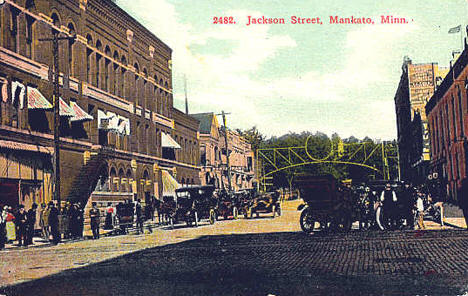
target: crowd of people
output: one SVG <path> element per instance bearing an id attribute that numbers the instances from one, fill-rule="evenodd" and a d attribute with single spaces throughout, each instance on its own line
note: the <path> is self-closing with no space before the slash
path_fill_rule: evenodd
<path id="1" fill-rule="evenodd" d="M 401 186 L 397 186 L 387 183 L 382 190 L 375 189 L 365 186 L 354 188 L 353 193 L 356 206 L 360 216 L 360 224 L 361 228 L 379 227 L 385 229 L 412 229 L 416 226 L 420 229 L 425 229 L 424 220 L 425 215 L 431 215 L 434 220 L 438 220 L 438 222 L 443 223 L 441 217 L 443 213 L 442 203 L 436 203 L 430 192 L 423 186 L 413 187 L 409 182 Z"/>
<path id="2" fill-rule="evenodd" d="M 74 240 L 83 238 L 85 216 L 84 210 L 79 202 L 75 203 L 66 202 L 64 206 L 59 210 L 55 202 L 51 201 L 47 205 L 43 203 L 38 210 L 38 204 L 32 203 L 31 208 L 26 211 L 25 206 L 21 204 L 14 208 L 7 205 L 3 206 L 0 215 L 0 250 L 5 248 L 6 244 L 13 244 L 16 242 L 16 246 L 24 246 L 33 245 L 33 236 L 40 236 L 43 241 L 58 244 L 64 239 Z M 146 206 L 144 211 L 140 198 L 134 202 L 129 200 L 118 204 L 114 207 L 113 203 L 109 203 L 103 216 L 95 201 L 88 213 L 93 239 L 99 239 L 100 235 L 100 230 L 102 222 L 100 217 L 105 217 L 104 224 L 104 229 L 113 231 L 116 227 L 120 227 L 121 233 L 127 233 L 127 229 L 135 224 L 138 233 L 143 233 L 143 223 L 146 217 L 154 216 L 154 209 L 150 206 Z M 151 233 L 151 227 L 147 227 Z"/>

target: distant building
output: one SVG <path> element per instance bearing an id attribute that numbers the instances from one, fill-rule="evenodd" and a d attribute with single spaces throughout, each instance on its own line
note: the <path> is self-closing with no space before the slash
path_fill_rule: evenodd
<path id="1" fill-rule="evenodd" d="M 468 65 L 468 51 L 465 44 L 465 49 L 458 58 L 426 106 L 427 117 L 429 125 L 431 144 L 431 167 L 433 179 L 438 180 L 439 191 L 448 198 L 456 201 L 466 197 L 458 196 L 458 191 L 461 185 L 462 180 L 467 177 L 467 161 L 468 145 L 467 141 L 468 133 Z"/>
<path id="2" fill-rule="evenodd" d="M 423 182 L 427 176 L 429 171 L 430 149 L 429 134 L 425 109 L 426 104 L 449 69 L 443 67 L 439 67 L 437 63 L 413 64 L 409 58 L 406 57 L 402 66 L 402 73 L 398 87 L 395 96 L 395 103 L 397 123 L 398 143 L 400 162 L 401 179 L 418 183 Z"/>
<path id="3" fill-rule="evenodd" d="M 202 184 L 212 184 L 221 189 L 228 189 L 227 153 L 229 153 L 229 157 L 231 177 L 231 185 L 233 190 L 239 190 L 253 187 L 254 171 L 254 156 L 250 144 L 237 131 L 227 130 L 228 144 L 228 149 L 226 149 L 224 134 L 225 132 L 224 127 L 221 127 L 216 117 L 213 113 L 201 113 L 197 114 L 190 114 L 200 122 L 200 146 L 201 168 L 201 174 L 200 178 Z"/>
<path id="4" fill-rule="evenodd" d="M 166 178 L 171 177 L 184 184 L 199 184 L 199 162 L 198 121 L 173 107 L 171 59 L 173 51 L 161 40 L 110 0 L 23 0 L 19 1 L 7 0 L 0 8 L 0 91 L 0 204 L 15 205 L 48 202 L 52 197 L 54 183 L 52 179 L 53 115 L 51 109 L 53 102 L 53 52 L 51 43 L 38 40 L 52 37 L 52 32 L 59 32 L 61 36 L 76 36 L 75 40 L 59 41 L 59 59 L 61 106 L 61 200 L 88 201 L 89 197 L 102 204 L 111 201 L 117 202 L 127 199 L 141 198 L 144 202 L 151 194 L 161 198 Z"/>

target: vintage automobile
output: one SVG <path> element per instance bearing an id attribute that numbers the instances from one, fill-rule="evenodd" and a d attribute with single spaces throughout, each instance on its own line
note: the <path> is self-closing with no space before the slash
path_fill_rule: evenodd
<path id="1" fill-rule="evenodd" d="M 239 192 L 230 192 L 223 190 L 221 190 L 218 194 L 218 216 L 221 216 L 226 220 L 230 217 L 234 218 L 232 219 L 237 219 L 239 214 L 239 208 L 240 194 L 243 194 Z"/>
<path id="2" fill-rule="evenodd" d="M 259 218 L 260 213 L 271 213 L 273 218 L 277 215 L 281 217 L 281 206 L 278 192 L 264 192 L 266 193 L 257 194 L 251 193 L 251 198 L 244 203 L 245 214 L 244 215 L 245 218 L 252 218 L 254 214 Z"/>
<path id="3" fill-rule="evenodd" d="M 217 202 L 213 195 L 215 188 L 214 186 L 194 186 L 190 187 L 185 187 L 177 189 L 175 191 L 177 199 L 177 206 L 175 211 L 171 218 L 172 218 L 171 224 L 177 221 L 185 221 L 190 227 L 193 223 L 197 227 L 201 219 L 208 219 L 210 224 L 214 224 L 216 220 Z"/>
<path id="4" fill-rule="evenodd" d="M 301 227 L 304 232 L 309 233 L 316 230 L 350 231 L 354 218 L 353 207 L 351 199 L 351 192 L 347 187 L 340 185 L 334 177 L 329 174 L 324 176 L 299 176 L 296 178 L 295 185 L 299 190 L 304 203 L 299 206 L 297 210 L 301 211 L 300 222 Z"/>

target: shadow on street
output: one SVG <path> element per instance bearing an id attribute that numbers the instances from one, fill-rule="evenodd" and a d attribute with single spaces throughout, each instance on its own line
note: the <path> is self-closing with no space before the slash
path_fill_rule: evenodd
<path id="1" fill-rule="evenodd" d="M 222 295 L 418 295 L 461 295 L 461 289 L 467 282 L 467 275 L 463 268 L 468 260 L 463 256 L 468 239 L 461 231 L 433 231 L 429 232 L 353 232 L 348 234 L 308 235 L 298 232 L 205 236 L 181 243 L 143 250 L 106 261 L 66 271 L 40 279 L 0 289 L 0 294 L 11 295 Z M 454 258 L 458 253 L 445 251 L 448 246 L 460 251 L 460 256 Z M 441 268 L 439 264 L 447 264 L 447 269 Z M 440 263 L 441 259 L 453 261 Z"/>

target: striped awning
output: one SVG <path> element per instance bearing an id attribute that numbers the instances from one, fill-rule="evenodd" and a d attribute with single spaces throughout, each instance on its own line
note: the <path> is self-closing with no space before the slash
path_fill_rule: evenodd
<path id="1" fill-rule="evenodd" d="M 14 141 L 0 140 L 0 148 L 23 151 L 28 151 L 42 153 L 48 154 L 52 154 L 54 150 L 53 147 L 49 147 L 38 145 L 28 144 Z"/>
<path id="2" fill-rule="evenodd" d="M 173 196 L 176 198 L 175 190 L 181 187 L 181 186 L 177 181 L 168 171 L 164 170 L 162 170 L 162 178 L 163 192 L 163 196 L 164 196 L 168 195 Z"/>
<path id="3" fill-rule="evenodd" d="M 163 148 L 170 148 L 177 149 L 181 149 L 181 146 L 169 135 L 163 132 L 162 134 L 161 132 L 161 144 Z"/>
<path id="4" fill-rule="evenodd" d="M 40 91 L 35 88 L 31 87 L 27 87 L 28 108 L 29 109 L 49 109 L 53 108 L 52 104 L 40 93 Z"/>
<path id="5" fill-rule="evenodd" d="M 71 101 L 70 104 L 70 105 L 73 110 L 74 114 L 70 121 L 74 122 L 83 121 L 89 121 L 94 119 L 93 116 L 92 116 L 87 113 L 81 108 L 80 108 L 76 102 Z"/>
<path id="6" fill-rule="evenodd" d="M 59 103 L 60 102 L 59 108 L 59 112 L 60 116 L 71 117 L 73 117 L 75 113 L 74 112 L 72 108 L 60 97 Z"/>

